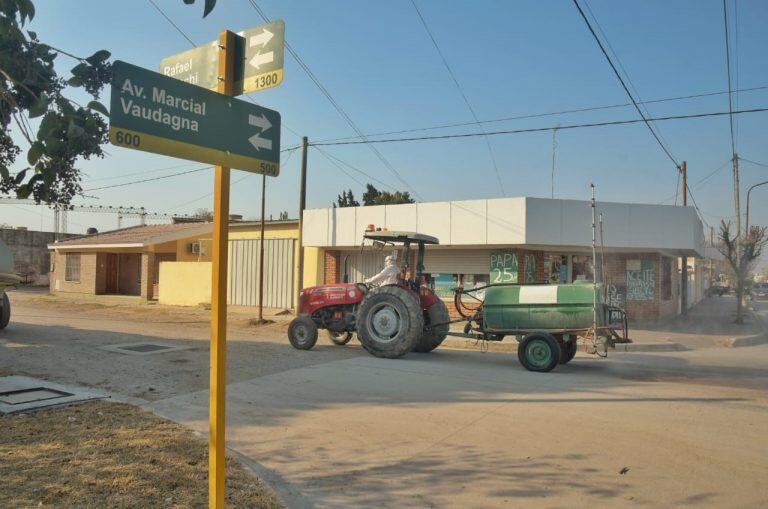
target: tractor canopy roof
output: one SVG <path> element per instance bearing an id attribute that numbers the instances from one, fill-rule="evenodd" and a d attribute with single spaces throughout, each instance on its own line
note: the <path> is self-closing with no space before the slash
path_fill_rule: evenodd
<path id="1" fill-rule="evenodd" d="M 439 244 L 439 240 L 435 237 L 423 234 L 413 232 L 397 231 L 365 231 L 364 238 L 382 242 L 399 243 L 404 243 L 407 241 L 411 243 L 436 244 Z"/>

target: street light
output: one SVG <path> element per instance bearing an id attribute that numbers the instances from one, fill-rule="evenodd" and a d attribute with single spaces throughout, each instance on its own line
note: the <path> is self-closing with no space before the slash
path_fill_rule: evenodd
<path id="1" fill-rule="evenodd" d="M 756 184 L 752 186 L 748 189 L 747 195 L 746 212 L 746 216 L 745 220 L 746 224 L 746 234 L 749 235 L 749 206 L 750 194 L 752 190 L 756 187 L 768 184 L 768 181 L 764 181 Z"/>

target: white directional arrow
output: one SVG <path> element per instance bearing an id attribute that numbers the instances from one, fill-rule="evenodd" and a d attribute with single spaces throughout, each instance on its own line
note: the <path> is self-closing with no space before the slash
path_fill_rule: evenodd
<path id="1" fill-rule="evenodd" d="M 255 149 L 260 150 L 260 149 L 271 150 L 272 148 L 272 141 L 260 137 L 258 133 L 249 138 L 249 141 Z"/>
<path id="2" fill-rule="evenodd" d="M 253 126 L 260 127 L 263 133 L 272 127 L 272 125 L 266 117 L 262 114 L 259 116 L 249 114 L 249 124 Z"/>
<path id="3" fill-rule="evenodd" d="M 263 53 L 259 51 L 250 59 L 249 63 L 257 69 L 262 65 L 272 62 L 274 58 L 274 53 L 271 51 Z"/>
<path id="4" fill-rule="evenodd" d="M 264 46 L 269 43 L 269 41 L 273 38 L 274 34 L 267 29 L 263 29 L 263 30 L 260 34 L 253 36 L 249 38 L 249 47 L 260 46 Z"/>
<path id="5" fill-rule="evenodd" d="M 268 119 L 262 114 L 258 116 L 249 114 L 249 124 L 261 128 L 261 133 L 253 135 L 249 138 L 249 141 L 255 149 L 260 150 L 260 149 L 271 150 L 272 148 L 272 141 L 258 136 L 262 134 L 272 126 Z"/>

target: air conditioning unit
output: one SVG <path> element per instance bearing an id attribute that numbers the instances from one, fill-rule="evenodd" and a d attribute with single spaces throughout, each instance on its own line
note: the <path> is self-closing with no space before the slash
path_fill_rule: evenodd
<path id="1" fill-rule="evenodd" d="M 191 242 L 187 244 L 187 252 L 193 254 L 197 254 L 199 255 L 204 253 L 203 245 L 201 241 L 194 241 L 196 242 Z"/>

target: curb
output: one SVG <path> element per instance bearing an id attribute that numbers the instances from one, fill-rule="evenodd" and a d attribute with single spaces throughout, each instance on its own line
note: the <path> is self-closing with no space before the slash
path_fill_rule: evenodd
<path id="1" fill-rule="evenodd" d="M 727 339 L 721 342 L 721 346 L 730 348 L 737 347 L 743 347 L 754 346 L 768 343 L 768 327 L 759 316 L 755 313 L 753 309 L 749 309 L 755 321 L 760 325 L 761 331 L 756 334 L 748 336 L 740 336 Z"/>
<path id="2" fill-rule="evenodd" d="M 680 343 L 620 343 L 614 345 L 614 352 L 658 352 L 681 351 L 687 351 L 692 349 Z"/>

